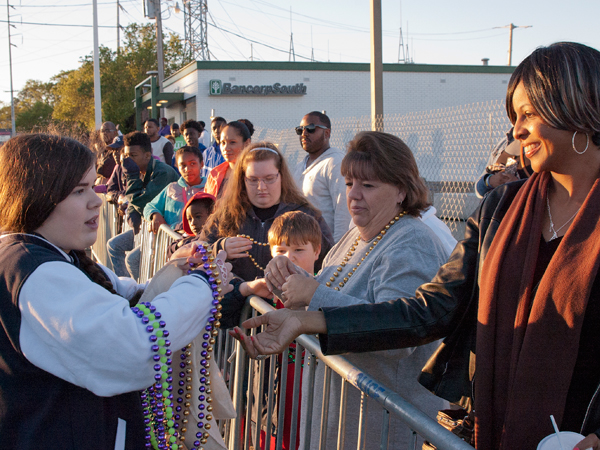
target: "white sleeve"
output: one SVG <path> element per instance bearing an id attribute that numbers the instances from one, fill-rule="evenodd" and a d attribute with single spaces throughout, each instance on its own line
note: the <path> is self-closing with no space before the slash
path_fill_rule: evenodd
<path id="1" fill-rule="evenodd" d="M 142 389 L 154 383 L 154 375 L 150 336 L 142 322 L 131 310 L 127 299 L 111 293 L 99 285 L 90 281 L 85 274 L 72 265 L 62 262 L 49 262 L 41 265 L 34 271 L 22 286 L 18 300 L 21 313 L 20 346 L 24 355 L 32 364 L 65 380 L 101 396 L 110 396 Z M 181 277 L 173 284 L 170 290 L 156 297 L 153 302 L 166 324 L 173 352 L 189 343 L 202 331 L 208 320 L 212 299 L 212 292 L 205 280 L 193 275 Z M 127 287 L 133 289 L 132 285 L 124 280 L 116 283 L 117 292 Z"/>
<path id="2" fill-rule="evenodd" d="M 127 299 L 131 299 L 135 295 L 137 291 L 142 290 L 148 285 L 149 281 L 142 284 L 138 284 L 133 278 L 129 277 L 119 277 L 113 272 L 101 264 L 98 264 L 103 270 L 110 280 L 113 286 L 113 289 L 121 296 Z"/>

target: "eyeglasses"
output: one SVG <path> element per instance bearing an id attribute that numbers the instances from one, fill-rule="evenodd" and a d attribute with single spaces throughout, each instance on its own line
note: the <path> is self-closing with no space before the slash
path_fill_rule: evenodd
<path id="1" fill-rule="evenodd" d="M 258 186 L 261 181 L 265 183 L 266 185 L 270 185 L 276 182 L 279 176 L 279 173 L 278 173 L 274 175 L 270 175 L 264 178 L 249 177 L 245 177 L 245 179 L 248 185 L 253 186 Z"/>
<path id="2" fill-rule="evenodd" d="M 295 127 L 296 134 L 300 136 L 301 135 L 302 135 L 304 130 L 311 134 L 315 132 L 316 128 L 327 129 L 328 129 L 328 127 L 320 125 L 310 124 L 308 125 Z"/>

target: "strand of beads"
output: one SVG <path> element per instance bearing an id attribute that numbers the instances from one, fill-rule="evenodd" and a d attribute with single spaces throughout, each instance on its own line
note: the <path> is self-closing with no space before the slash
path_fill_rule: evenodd
<path id="1" fill-rule="evenodd" d="M 175 441 L 178 435 L 177 430 L 173 427 L 172 394 L 171 358 L 170 341 L 165 339 L 170 333 L 165 329 L 166 323 L 160 319 L 162 315 L 148 302 L 143 302 L 130 309 L 140 318 L 146 327 L 146 331 L 151 334 L 149 338 L 152 343 L 151 348 L 153 355 L 155 375 L 155 384 L 142 392 L 141 396 L 145 427 L 146 439 L 145 448 L 168 449 L 177 450 L 177 446 L 171 446 Z"/>
<path id="2" fill-rule="evenodd" d="M 407 213 L 403 211 L 397 215 L 384 227 L 371 244 L 362 258 L 347 274 L 333 289 L 339 291 L 349 280 L 370 253 L 386 234 L 387 230 L 402 217 Z M 326 287 L 332 287 L 332 283 L 336 281 L 337 277 L 344 271 L 347 264 L 353 256 L 360 241 L 361 238 L 360 233 L 350 248 L 343 260 L 337 268 L 333 275 L 326 283 Z"/>
<path id="3" fill-rule="evenodd" d="M 239 235 L 236 237 L 240 237 L 248 239 L 253 243 L 253 245 L 268 247 L 270 245 L 267 243 L 258 242 L 248 235 Z M 260 270 L 264 272 L 265 268 L 264 268 L 258 264 L 258 263 L 251 254 L 247 251 L 246 250 L 246 254 L 255 266 L 256 267 Z"/>
<path id="4" fill-rule="evenodd" d="M 222 308 L 220 301 L 222 300 L 219 274 L 214 263 L 214 256 L 208 253 L 209 248 L 207 244 L 202 244 L 199 250 L 203 264 L 203 268 L 208 276 L 212 291 L 212 307 L 210 311 L 211 315 L 205 328 L 205 331 L 202 336 L 202 342 L 200 378 L 198 413 L 198 417 L 196 439 L 193 443 L 192 450 L 202 450 L 201 446 L 207 443 L 211 426 L 209 422 L 213 418 L 212 414 L 213 408 L 211 404 L 213 400 L 211 396 L 212 392 L 210 385 L 210 363 L 211 355 L 220 324 L 219 320 L 223 315 L 219 312 Z"/>
<path id="5" fill-rule="evenodd" d="M 165 322 L 160 319 L 161 315 L 152 304 L 145 302 L 135 306 L 131 310 L 142 320 L 151 336 L 153 359 L 156 363 L 154 367 L 156 384 L 141 392 L 141 396 L 145 427 L 146 439 L 145 447 L 163 450 L 178 450 L 185 448 L 184 444 L 191 404 L 191 386 L 192 376 L 191 343 L 182 349 L 185 360 L 180 363 L 181 368 L 178 394 L 185 396 L 177 398 L 178 403 L 184 403 L 185 410 L 178 404 L 173 412 L 172 375 L 170 341 L 164 338 L 169 337 Z M 212 290 L 212 303 L 211 314 L 202 337 L 202 356 L 200 374 L 198 429 L 192 450 L 202 450 L 208 439 L 211 426 L 208 421 L 212 420 L 212 405 L 209 371 L 212 347 L 220 325 L 221 311 L 220 299 L 222 300 L 219 275 L 212 255 L 208 255 L 208 246 L 204 244 L 199 250 L 202 256 L 203 266 Z M 181 445 L 177 444 L 178 439 Z"/>
<path id="6" fill-rule="evenodd" d="M 181 349 L 180 359 L 183 360 L 180 362 L 179 383 L 177 405 L 175 408 L 175 420 L 178 425 L 181 424 L 179 440 L 183 443 L 185 442 L 185 433 L 187 432 L 188 418 L 190 411 L 190 404 L 192 385 L 192 366 L 191 356 L 192 342 L 185 347 Z M 182 402 L 184 406 L 181 406 Z"/>

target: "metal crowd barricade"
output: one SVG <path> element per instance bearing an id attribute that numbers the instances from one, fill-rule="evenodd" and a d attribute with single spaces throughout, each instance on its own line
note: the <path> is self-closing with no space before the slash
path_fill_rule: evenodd
<path id="1" fill-rule="evenodd" d="M 320 432 L 319 449 L 326 449 L 327 427 L 338 425 L 338 449 L 344 448 L 345 401 L 347 389 L 357 388 L 363 397 L 358 430 L 358 450 L 365 448 L 366 395 L 372 398 L 382 406 L 383 421 L 381 431 L 380 449 L 388 448 L 389 419 L 391 414 L 402 421 L 416 433 L 442 450 L 468 450 L 473 448 L 384 385 L 340 356 L 324 356 L 315 337 L 304 335 L 296 339 L 295 376 L 293 386 L 286 386 L 288 364 L 282 364 L 280 377 L 276 449 L 282 449 L 286 389 L 293 389 L 290 443 L 293 449 L 298 435 L 297 418 L 300 402 L 300 378 L 301 356 L 304 350 L 304 365 L 309 371 L 308 386 L 314 385 L 317 358 L 326 365 Z M 267 395 L 268 399 L 265 450 L 271 450 L 271 419 L 274 408 L 274 379 L 276 372 L 276 355 L 261 361 L 249 360 L 240 344 L 231 345 L 231 339 L 227 336 L 222 351 L 235 347 L 229 359 L 224 357 L 229 353 L 215 355 L 215 359 L 223 373 L 229 387 L 237 413 L 237 417 L 220 426 L 229 449 L 234 450 L 260 449 L 259 432 L 251 433 L 250 429 L 261 430 L 261 403 L 263 396 L 263 383 L 259 383 L 258 410 L 253 419 L 250 398 L 255 373 L 262 378 L 267 363 L 271 369 Z M 328 424 L 327 419 L 330 379 L 332 369 L 344 380 L 341 385 L 340 419 L 338 424 Z M 264 313 L 275 309 L 259 297 L 251 296 L 243 311 L 242 320 L 258 313 Z M 306 406 L 305 436 L 310 436 L 311 429 L 312 395 L 308 395 L 309 402 Z M 305 439 L 304 450 L 309 450 L 310 439 Z M 282 361 L 287 361 L 289 350 L 281 355 Z M 416 449 L 417 443 L 416 434 L 411 448 Z M 227 335 L 222 332 L 221 338 Z"/>
<path id="2" fill-rule="evenodd" d="M 103 201 L 102 205 L 100 208 L 98 222 L 98 230 L 96 242 L 92 245 L 91 250 L 93 258 L 108 268 L 112 270 L 112 266 L 108 257 L 107 248 L 106 243 L 107 245 L 108 240 L 118 234 L 119 217 L 116 208 L 116 206 L 106 201 L 106 198 L 104 194 L 99 194 Z"/>
<path id="3" fill-rule="evenodd" d="M 138 283 L 144 283 L 150 279 L 153 275 L 152 270 L 153 266 L 154 248 L 155 237 L 150 228 L 150 224 L 147 220 L 142 219 L 139 233 L 134 237 L 134 248 L 140 247 L 140 262 Z"/>
<path id="4" fill-rule="evenodd" d="M 166 224 L 162 224 L 159 229 L 154 239 L 155 242 L 154 247 L 154 254 L 150 276 L 151 278 L 166 263 L 168 259 L 167 255 L 168 249 L 172 242 L 182 239 L 182 235 L 174 231 Z"/>

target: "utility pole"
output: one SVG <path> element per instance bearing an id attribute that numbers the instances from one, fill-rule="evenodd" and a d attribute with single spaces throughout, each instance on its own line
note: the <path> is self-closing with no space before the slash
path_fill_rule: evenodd
<path id="1" fill-rule="evenodd" d="M 408 63 L 407 56 L 405 50 L 403 39 L 402 31 L 402 27 L 400 27 L 399 47 L 398 52 L 398 63 L 404 63 L 404 64 Z"/>
<path id="2" fill-rule="evenodd" d="M 501 27 L 494 27 L 494 29 L 503 28 L 509 28 L 509 38 L 508 57 L 508 61 L 507 65 L 510 66 L 512 65 L 512 50 L 513 34 L 513 30 L 517 28 L 529 28 L 533 26 L 516 26 L 512 23 L 508 25 Z"/>
<path id="3" fill-rule="evenodd" d="M 93 40 L 94 44 L 93 61 L 94 89 L 95 120 L 95 128 L 96 130 L 100 129 L 102 121 L 101 100 L 100 68 L 99 67 L 99 49 L 98 26 L 97 0 L 93 0 Z"/>
<path id="4" fill-rule="evenodd" d="M 373 131 L 383 131 L 383 104 L 382 47 L 382 32 L 381 9 L 381 0 L 371 0 L 371 62 L 370 69 L 371 91 L 371 119 Z"/>
<path id="5" fill-rule="evenodd" d="M 290 6 L 290 32 L 291 36 L 289 54 L 289 61 L 292 61 L 292 57 L 294 62 L 295 62 L 295 53 L 293 41 L 292 22 L 292 9 Z"/>
<path id="6" fill-rule="evenodd" d="M 163 45 L 162 28 L 161 5 L 160 0 L 155 0 L 156 27 L 157 45 L 158 74 L 159 92 L 162 91 L 164 76 L 164 62 Z"/>
<path id="7" fill-rule="evenodd" d="M 210 52 L 208 48 L 207 33 L 207 0 L 183 0 L 184 12 L 184 29 L 185 45 L 184 54 L 194 60 L 205 61 L 210 61 Z"/>
<path id="8" fill-rule="evenodd" d="M 117 0 L 117 17 L 116 15 L 117 23 L 117 54 L 121 53 L 120 52 L 120 5 L 119 0 Z"/>
<path id="9" fill-rule="evenodd" d="M 13 76 L 12 71 L 12 53 L 11 32 L 10 13 L 10 9 L 9 0 L 7 0 L 7 13 L 8 31 L 9 53 L 10 80 L 11 111 L 11 137 L 17 136 L 16 135 L 15 115 L 14 102 Z"/>

